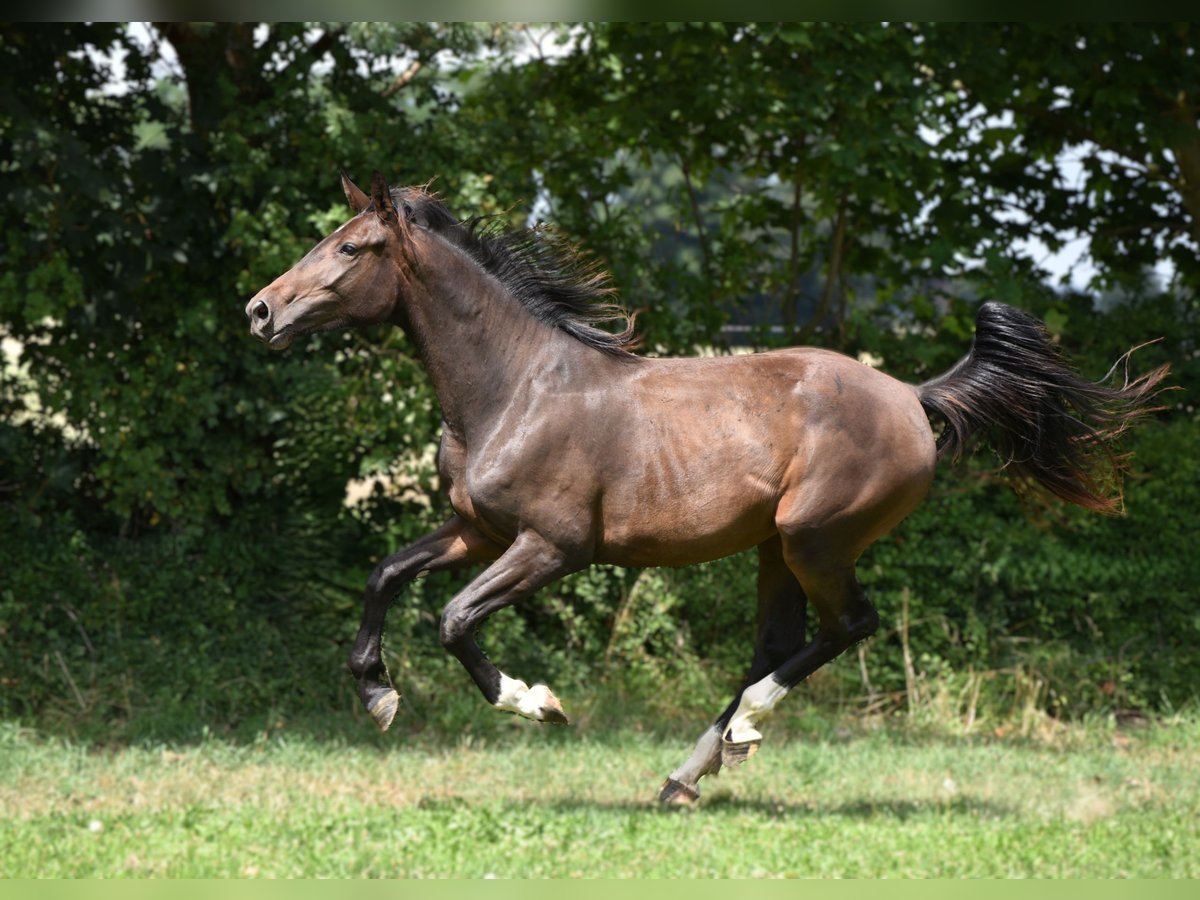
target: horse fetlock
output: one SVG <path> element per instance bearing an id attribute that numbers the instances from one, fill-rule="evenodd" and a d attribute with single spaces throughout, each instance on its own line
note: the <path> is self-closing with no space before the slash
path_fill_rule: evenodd
<path id="1" fill-rule="evenodd" d="M 698 777 L 715 776 L 719 775 L 722 765 L 722 761 L 719 753 L 714 755 L 710 762 L 704 770 L 700 772 Z"/>
<path id="2" fill-rule="evenodd" d="M 748 720 L 739 721 L 735 719 L 730 724 L 723 737 L 722 745 L 750 743 L 761 743 L 763 736 L 759 730 Z"/>
<path id="3" fill-rule="evenodd" d="M 757 724 L 765 715 L 752 717 L 742 712 L 733 717 L 722 738 L 721 747 L 721 762 L 724 766 L 732 768 L 742 764 L 757 751 L 763 739 L 761 732 L 756 728 Z"/>

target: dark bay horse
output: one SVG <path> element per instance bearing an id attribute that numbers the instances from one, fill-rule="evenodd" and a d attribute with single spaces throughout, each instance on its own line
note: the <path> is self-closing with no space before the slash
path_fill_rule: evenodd
<path id="1" fill-rule="evenodd" d="M 754 655 L 742 688 L 659 793 L 666 802 L 694 802 L 701 777 L 746 759 L 760 744 L 759 724 L 798 682 L 876 630 L 880 620 L 855 576 L 855 563 L 866 548 L 910 513 L 928 492 L 939 455 L 961 453 L 974 433 L 987 438 L 1015 476 L 1065 500 L 1105 512 L 1116 510 L 1121 462 L 1109 443 L 1146 411 L 1167 367 L 1114 387 L 1087 382 L 1062 361 L 1036 318 L 995 302 L 980 306 L 971 352 L 949 372 L 920 386 L 905 384 L 848 357 L 820 349 L 800 348 L 726 358 L 654 359 L 634 355 L 632 320 L 611 302 L 604 274 L 540 230 L 504 234 L 453 218 L 442 203 L 420 188 L 393 189 L 375 172 L 370 196 L 341 178 L 354 217 L 317 244 L 296 266 L 259 292 L 245 308 L 254 335 L 279 350 L 306 333 L 388 321 L 404 329 L 423 360 L 440 401 L 444 421 L 437 466 L 454 513 L 440 528 L 380 562 L 367 583 L 362 623 L 349 662 L 362 703 L 382 730 L 390 725 L 399 703 L 380 653 L 385 614 L 394 596 L 419 574 L 485 563 L 483 572 L 445 606 L 439 635 L 493 706 L 540 722 L 566 723 L 562 706 L 547 686 L 510 678 L 476 646 L 475 631 L 489 615 L 594 562 L 637 567 L 686 565 L 758 548 L 758 611 Z M 818 617 L 814 637 L 805 643 L 806 600 Z M 928 415 L 945 422 L 940 448 Z M 599 327 L 614 320 L 626 322 L 620 334 Z"/>

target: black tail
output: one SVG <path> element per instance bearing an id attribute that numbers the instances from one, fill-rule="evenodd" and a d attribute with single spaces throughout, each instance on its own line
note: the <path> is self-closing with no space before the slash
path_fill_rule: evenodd
<path id="1" fill-rule="evenodd" d="M 1140 417 L 1156 409 L 1151 404 L 1169 367 L 1165 365 L 1136 379 L 1112 387 L 1084 380 L 1066 361 L 1052 343 L 1042 323 L 1031 315 L 999 303 L 987 302 L 978 309 L 974 342 L 968 355 L 947 372 L 917 388 L 924 409 L 944 418 L 946 426 L 939 441 L 939 455 L 957 459 L 966 450 L 973 435 L 982 434 L 1023 486 L 1030 484 L 1079 506 L 1112 514 L 1121 510 L 1121 480 L 1126 458 L 1112 450 L 1112 442 Z"/>

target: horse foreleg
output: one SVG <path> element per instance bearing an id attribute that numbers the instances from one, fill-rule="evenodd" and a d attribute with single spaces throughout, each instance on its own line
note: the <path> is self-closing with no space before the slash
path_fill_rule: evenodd
<path id="1" fill-rule="evenodd" d="M 475 641 L 475 632 L 491 614 L 531 595 L 542 587 L 582 567 L 579 562 L 533 532 L 523 532 L 501 556 L 446 606 L 441 621 L 442 644 L 462 663 L 489 703 L 497 708 L 538 721 L 566 725 L 567 719 L 558 700 L 545 684 L 536 684 L 532 687 L 501 672 L 486 656 Z"/>
<path id="2" fill-rule="evenodd" d="M 360 700 L 381 730 L 387 730 L 398 708 L 399 695 L 393 688 L 382 657 L 382 637 L 387 611 L 397 593 L 420 574 L 460 567 L 472 563 L 496 558 L 501 551 L 456 515 L 438 529 L 381 561 L 367 581 L 362 621 L 349 661 L 349 667 L 357 682 Z"/>
<path id="3" fill-rule="evenodd" d="M 660 802 L 688 805 L 699 798 L 698 782 L 703 776 L 717 774 L 722 764 L 722 737 L 741 700 L 743 691 L 791 658 L 804 645 L 806 616 L 806 598 L 798 581 L 784 561 L 780 538 L 775 536 L 758 547 L 758 597 L 756 639 L 753 659 L 748 673 L 732 701 L 699 740 L 690 757 L 668 777 L 659 794 Z"/>

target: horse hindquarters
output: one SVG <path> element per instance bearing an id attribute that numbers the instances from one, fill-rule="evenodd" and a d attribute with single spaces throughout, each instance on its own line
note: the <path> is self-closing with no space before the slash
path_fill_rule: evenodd
<path id="1" fill-rule="evenodd" d="M 805 464 L 782 495 L 775 517 L 783 558 L 816 613 L 817 627 L 813 639 L 745 690 L 723 736 L 722 753 L 726 766 L 744 761 L 762 739 L 757 727 L 798 683 L 877 630 L 880 617 L 856 577 L 855 568 L 859 556 L 881 536 L 896 526 L 922 501 L 932 482 L 936 459 L 933 435 L 912 388 L 850 360 L 831 360 L 827 377 L 836 384 L 836 393 L 827 393 L 821 415 L 807 435 L 809 451 Z"/>

